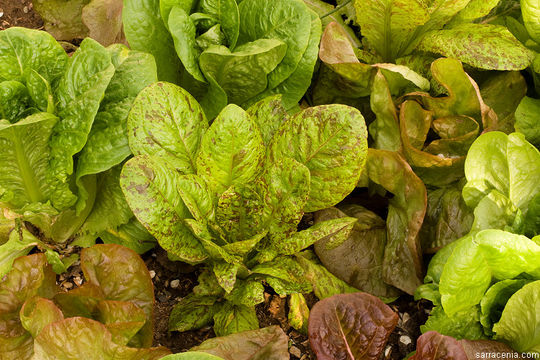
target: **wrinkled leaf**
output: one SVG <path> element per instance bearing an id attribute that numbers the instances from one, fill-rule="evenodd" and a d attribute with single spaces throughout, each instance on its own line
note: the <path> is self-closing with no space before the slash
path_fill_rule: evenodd
<path id="1" fill-rule="evenodd" d="M 366 293 L 355 293 L 338 295 L 319 301 L 311 311 L 308 329 L 310 344 L 319 360 L 354 359 L 378 359 L 385 345 L 390 334 L 398 323 L 398 316 L 386 305 L 379 299 Z"/>

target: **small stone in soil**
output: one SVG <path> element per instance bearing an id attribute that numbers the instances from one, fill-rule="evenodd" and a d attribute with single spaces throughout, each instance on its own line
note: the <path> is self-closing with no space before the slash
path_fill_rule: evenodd
<path id="1" fill-rule="evenodd" d="M 69 289 L 73 287 L 73 284 L 69 282 L 66 282 L 62 284 L 63 287 L 67 289 Z"/>
<path id="2" fill-rule="evenodd" d="M 299 358 L 300 359 L 302 354 L 301 353 L 300 349 L 294 346 L 291 346 L 290 350 L 289 348 L 289 353 L 297 358 Z"/>
<path id="3" fill-rule="evenodd" d="M 156 275 L 156 274 L 154 270 L 150 270 L 149 273 L 151 278 L 153 279 Z"/>
<path id="4" fill-rule="evenodd" d="M 175 279 L 170 282 L 170 287 L 174 289 L 178 288 L 180 284 L 180 281 L 177 279 Z"/>
<path id="5" fill-rule="evenodd" d="M 401 335 L 403 336 L 400 336 L 399 340 L 402 344 L 407 345 L 409 345 L 412 341 L 410 337 L 405 335 Z"/>

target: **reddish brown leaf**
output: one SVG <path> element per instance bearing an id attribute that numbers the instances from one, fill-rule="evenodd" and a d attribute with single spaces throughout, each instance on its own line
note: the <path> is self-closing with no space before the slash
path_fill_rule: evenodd
<path id="1" fill-rule="evenodd" d="M 417 345 L 417 349 L 415 355 L 410 358 L 410 360 L 469 360 L 481 358 L 487 358 L 488 354 L 492 358 L 502 358 L 521 359 L 520 355 L 503 343 L 489 340 L 457 340 L 453 337 L 442 335 L 435 331 L 429 331 L 418 338 Z M 496 355 L 501 353 L 501 356 Z"/>
<path id="2" fill-rule="evenodd" d="M 308 329 L 310 344 L 316 355 L 318 360 L 377 360 L 383 350 L 389 336 L 397 324 L 399 316 L 394 312 L 378 298 L 369 294 L 360 292 L 358 293 L 336 295 L 318 302 L 313 308 L 310 315 Z"/>

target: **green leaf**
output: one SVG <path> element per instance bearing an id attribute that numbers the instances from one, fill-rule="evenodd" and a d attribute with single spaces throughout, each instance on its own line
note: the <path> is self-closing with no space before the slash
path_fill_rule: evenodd
<path id="1" fill-rule="evenodd" d="M 489 1 L 481 0 L 472 0 L 453 18 L 451 23 L 467 22 L 471 22 L 482 17 L 486 16 L 499 4 L 500 0 L 487 0 Z"/>
<path id="2" fill-rule="evenodd" d="M 254 41 L 240 45 L 233 52 L 228 48 L 224 46 L 213 46 L 206 50 L 200 55 L 199 62 L 202 71 L 207 78 L 213 78 L 227 94 L 229 103 L 241 105 L 249 99 L 265 90 L 268 85 L 267 76 L 281 63 L 286 51 L 286 43 L 276 39 L 258 39 Z"/>
<path id="3" fill-rule="evenodd" d="M 254 306 L 261 303 L 265 301 L 264 291 L 264 287 L 260 281 L 254 280 L 243 280 L 237 279 L 233 289 L 230 293 L 225 295 L 225 299 L 230 302 L 236 305 Z"/>
<path id="4" fill-rule="evenodd" d="M 77 167 L 77 178 L 90 174 L 96 174 L 109 169 L 125 160 L 131 153 L 128 145 L 127 126 L 127 118 L 135 98 L 143 88 L 157 81 L 157 77 L 155 61 L 149 54 L 128 50 L 124 45 L 116 44 L 107 49 L 111 56 L 112 62 L 116 70 L 106 90 L 87 142 L 79 156 Z"/>
<path id="5" fill-rule="evenodd" d="M 290 157 L 309 168 L 311 176 L 310 193 L 305 212 L 311 212 L 334 205 L 341 200 L 355 188 L 364 165 L 367 148 L 367 132 L 363 116 L 357 109 L 343 105 L 325 105 L 306 109 L 290 118 L 279 127 L 270 144 L 270 158 L 275 161 L 285 157 Z"/>
<path id="6" fill-rule="evenodd" d="M 216 297 L 210 296 L 204 296 L 189 294 L 189 295 L 181 299 L 173 308 L 169 318 L 169 331 L 179 331 L 181 332 L 191 330 L 199 329 L 211 323 L 214 315 L 218 308 L 214 305 L 216 301 Z"/>
<path id="7" fill-rule="evenodd" d="M 215 355 L 226 360 L 249 360 L 253 359 L 280 360 L 288 358 L 288 338 L 279 326 L 271 326 L 265 328 L 242 332 L 237 334 L 233 334 L 223 337 L 212 338 L 205 341 L 200 345 L 193 348 L 193 350 Z"/>
<path id="8" fill-rule="evenodd" d="M 166 357 L 161 358 L 161 360 L 223 360 L 223 358 L 211 355 L 204 352 L 192 351 L 188 351 L 184 353 L 180 353 L 164 356 Z"/>
<path id="9" fill-rule="evenodd" d="M 540 145 L 540 123 L 537 118 L 540 113 L 540 100 L 528 97 L 524 97 L 519 104 L 515 112 L 515 127 L 516 131 L 522 133 L 529 142 L 536 146 Z"/>
<path id="10" fill-rule="evenodd" d="M 130 208 L 137 218 L 158 241 L 164 249 L 187 262 L 196 263 L 206 260 L 207 254 L 199 241 L 186 226 L 182 220 L 190 217 L 189 211 L 183 202 L 178 192 L 181 175 L 170 165 L 165 162 L 146 155 L 140 155 L 131 159 L 124 165 L 120 179 L 120 184 Z"/>
<path id="11" fill-rule="evenodd" d="M 522 70 L 530 65 L 534 57 L 534 53 L 522 45 L 505 27 L 487 24 L 460 24 L 450 29 L 438 30 L 427 33 L 418 46 L 417 50 L 439 54 L 448 57 L 457 58 L 465 63 L 480 69 L 495 70 Z"/>
<path id="12" fill-rule="evenodd" d="M 270 207 L 268 217 L 269 237 L 272 244 L 282 244 L 285 239 L 296 233 L 296 228 L 302 218 L 307 201 L 308 201 L 310 189 L 310 173 L 308 168 L 295 160 L 288 157 L 284 157 L 275 164 L 269 165 L 263 175 L 263 181 L 268 187 L 267 191 L 270 201 L 266 205 Z"/>
<path id="13" fill-rule="evenodd" d="M 425 333 L 429 331 L 436 331 L 441 334 L 451 336 L 457 339 L 467 339 L 471 340 L 484 339 L 485 337 L 482 327 L 479 321 L 479 311 L 478 307 L 472 307 L 460 312 L 455 313 L 451 316 L 447 315 L 441 306 L 436 306 L 432 310 L 426 323 L 420 327 L 422 333 Z"/>
<path id="14" fill-rule="evenodd" d="M 240 265 L 236 263 L 237 264 L 233 264 L 223 261 L 214 263 L 212 268 L 218 282 L 220 286 L 224 289 L 226 293 L 230 293 L 233 289 L 235 285 L 237 273 L 239 269 Z"/>
<path id="15" fill-rule="evenodd" d="M 369 0 L 367 1 L 355 1 L 356 13 L 356 20 L 362 29 L 362 35 L 365 36 L 370 46 L 383 58 L 384 62 L 391 62 L 403 54 L 409 44 L 414 38 L 414 32 L 417 27 L 426 23 L 430 15 L 426 6 L 422 1 L 416 0 L 405 0 L 391 1 L 387 0 L 381 1 Z"/>
<path id="16" fill-rule="evenodd" d="M 307 48 L 310 36 L 311 18 L 309 9 L 302 1 L 294 0 L 279 0 L 270 2 L 254 0 L 243 0 L 239 6 L 240 23 L 238 44 L 242 45 L 260 39 L 274 39 L 283 41 L 286 45 L 286 52 L 283 59 L 273 72 L 268 75 L 268 88 L 274 88 L 284 81 L 294 72 Z"/>
<path id="17" fill-rule="evenodd" d="M 540 301 L 540 281 L 535 281 L 524 286 L 513 295 L 508 301 L 502 313 L 500 321 L 492 327 L 496 335 L 495 338 L 506 342 L 514 349 L 520 352 L 540 352 L 540 337 L 539 333 L 540 321 L 538 308 Z"/>
<path id="18" fill-rule="evenodd" d="M 441 295 L 441 302 L 445 313 L 451 316 L 460 311 L 466 310 L 480 302 L 491 281 L 492 276 L 489 265 L 483 257 L 479 246 L 470 237 L 469 241 L 465 241 L 458 244 L 454 249 L 444 267 L 440 280 L 439 287 Z M 462 278 L 466 275 L 466 279 Z"/>
<path id="19" fill-rule="evenodd" d="M 486 292 L 480 303 L 481 309 L 481 315 L 480 320 L 486 333 L 491 336 L 493 335 L 492 326 L 500 320 L 502 313 L 510 297 L 525 285 L 532 281 L 523 279 L 503 280 L 492 285 Z"/>
<path id="20" fill-rule="evenodd" d="M 46 32 L 18 27 L 13 27 L 0 32 L 0 80 L 4 81 L 9 80 L 19 81 L 24 83 L 32 70 L 36 71 L 40 75 L 44 77 L 49 83 L 53 83 L 64 73 L 68 58 L 62 47 L 51 35 Z"/>
<path id="21" fill-rule="evenodd" d="M 197 158 L 197 174 L 205 179 L 212 191 L 221 194 L 233 184 L 248 184 L 255 179 L 259 172 L 265 153 L 264 145 L 258 128 L 255 123 L 245 111 L 234 105 L 229 105 L 219 114 L 203 137 L 200 151 Z"/>
<path id="22" fill-rule="evenodd" d="M 311 285 L 308 279 L 306 279 L 306 272 L 302 267 L 298 260 L 292 257 L 285 256 L 281 256 L 271 261 L 260 264 L 251 269 L 252 273 L 263 275 L 264 280 L 280 295 L 286 295 L 294 293 L 307 293 L 312 290 Z"/>
<path id="23" fill-rule="evenodd" d="M 296 259 L 305 271 L 304 277 L 311 283 L 314 293 L 317 298 L 322 299 L 338 294 L 358 292 L 359 290 L 349 285 L 332 274 L 322 265 L 316 255 L 308 250 L 296 255 Z"/>
<path id="24" fill-rule="evenodd" d="M 387 244 L 385 250 L 383 264 L 383 278 L 385 282 L 413 295 L 417 286 L 421 284 L 422 268 L 419 233 L 426 210 L 427 202 L 426 190 L 424 185 L 401 156 L 397 153 L 384 150 L 369 149 L 366 167 L 369 179 L 395 195 L 389 202 L 388 216 L 386 221 L 387 235 Z"/>
<path id="25" fill-rule="evenodd" d="M 278 252 L 283 255 L 293 255 L 319 241 L 325 241 L 326 245 L 328 249 L 341 245 L 349 236 L 357 219 L 350 217 L 343 217 L 319 222 L 307 229 L 297 232 L 277 246 Z"/>
<path id="26" fill-rule="evenodd" d="M 231 243 L 239 241 L 247 240 L 264 231 L 270 218 L 270 214 L 268 210 L 267 197 L 268 190 L 264 187 L 240 186 L 232 186 L 228 189 L 219 197 L 216 212 L 216 222 L 225 233 L 226 240 Z"/>
<path id="27" fill-rule="evenodd" d="M 99 234 L 99 236 L 104 244 L 115 244 L 122 245 L 131 249 L 140 254 L 145 253 L 156 245 L 156 240 L 143 226 L 135 217 L 132 217 L 128 223 L 120 226 L 116 229 L 109 229 Z"/>
<path id="28" fill-rule="evenodd" d="M 229 302 L 225 302 L 221 308 L 214 315 L 214 331 L 218 337 L 224 336 L 248 330 L 255 330 L 259 328 L 259 323 L 255 312 L 255 308 L 242 305 L 235 305 Z"/>
<path id="29" fill-rule="evenodd" d="M 196 34 L 196 30 L 195 25 L 186 11 L 179 6 L 173 6 L 169 12 L 167 24 L 175 45 L 176 52 L 187 72 L 197 80 L 201 82 L 206 82 L 203 74 L 202 74 L 198 64 L 198 58 L 200 54 L 195 42 Z"/>
<path id="30" fill-rule="evenodd" d="M 372 91 L 370 97 L 370 105 L 372 110 L 375 114 L 376 118 L 369 126 L 369 133 L 375 141 L 372 147 L 377 149 L 395 151 L 399 151 L 401 147 L 401 141 L 399 124 L 397 112 L 388 86 L 388 82 L 380 70 L 378 70 L 373 80 Z"/>
<path id="31" fill-rule="evenodd" d="M 265 145 L 269 144 L 274 134 L 282 123 L 287 119 L 288 115 L 285 108 L 283 107 L 282 96 L 280 95 L 273 95 L 265 98 L 250 106 L 246 111 L 251 118 L 256 122 L 260 130 Z"/>
<path id="32" fill-rule="evenodd" d="M 83 358 L 91 359 L 114 360 L 157 360 L 170 353 L 168 349 L 162 347 L 137 349 L 119 345 L 113 342 L 112 336 L 105 326 L 98 322 L 90 319 L 76 317 L 53 323 L 48 326 L 36 337 L 34 345 L 34 357 L 46 360 L 75 360 Z"/>
<path id="33" fill-rule="evenodd" d="M 153 55 L 156 61 L 159 80 L 178 83 L 180 79 L 181 62 L 176 53 L 173 40 L 164 23 L 160 15 L 159 0 L 125 0 L 122 16 L 126 38 L 132 50 L 144 51 Z"/>
<path id="34" fill-rule="evenodd" d="M 63 186 L 55 192 L 51 202 L 58 210 L 73 205 L 73 198 L 65 195 L 65 190 L 68 186 L 67 181 L 67 176 L 73 173 L 73 155 L 81 151 L 87 141 L 93 122 L 110 81 L 115 71 L 114 66 L 111 62 L 111 57 L 107 50 L 93 40 L 85 39 L 79 48 L 69 60 L 66 71 L 60 79 L 56 93 L 58 115 L 61 120 L 55 125 L 54 134 L 50 141 L 51 153 L 51 167 L 54 176 L 60 180 Z M 88 195 L 80 184 L 81 198 L 77 210 L 81 211 L 86 202 Z"/>
<path id="35" fill-rule="evenodd" d="M 34 203 L 45 202 L 50 199 L 55 190 L 49 163 L 51 157 L 49 144 L 53 135 L 53 129 L 58 121 L 57 117 L 48 113 L 38 113 L 12 124 L 6 121 L 0 121 L 0 147 L 2 154 L 0 161 L 0 197 L 3 203 L 15 209 L 21 208 L 26 205 Z"/>
<path id="36" fill-rule="evenodd" d="M 12 229 L 6 242 L 0 246 L 0 278 L 3 278 L 11 269 L 14 260 L 29 253 L 36 245 L 40 244 L 40 241 L 27 230 L 22 228 L 20 234 L 18 229 Z"/>
<path id="37" fill-rule="evenodd" d="M 500 194 L 497 190 L 493 190 L 478 203 L 474 210 L 474 221 L 472 225 L 472 231 L 477 231 L 487 229 L 497 229 L 504 230 L 515 233 L 522 233 L 523 225 L 523 216 L 520 210 L 514 206 L 510 200 L 504 195 Z"/>
<path id="38" fill-rule="evenodd" d="M 540 192 L 540 183 L 536 180 L 540 174 L 540 154 L 537 149 L 527 142 L 523 134 L 515 133 L 508 135 L 498 132 L 489 132 L 479 137 L 470 148 L 465 164 L 465 172 L 467 183 L 463 190 L 463 197 L 468 206 L 475 207 L 483 197 L 493 190 L 496 190 L 510 199 L 512 203 L 525 214 L 529 203 L 534 196 Z"/>
<path id="39" fill-rule="evenodd" d="M 134 251 L 118 245 L 97 245 L 84 249 L 81 254 L 81 267 L 88 283 L 101 287 L 106 300 L 130 302 L 143 310 L 146 316 L 146 322 L 142 328 L 130 342 L 140 347 L 148 347 L 152 345 L 153 329 L 153 314 L 154 296 L 152 280 L 144 262 Z"/>
<path id="40" fill-rule="evenodd" d="M 196 157 L 200 147 L 203 135 L 209 126 L 202 109 L 195 99 L 185 90 L 173 84 L 160 82 L 149 86 L 139 93 L 134 103 L 128 119 L 128 127 L 129 145 L 135 156 L 144 154 L 156 156 L 168 162 L 179 171 L 186 174 L 194 173 L 196 168 Z"/>
<path id="41" fill-rule="evenodd" d="M 51 85 L 45 78 L 36 72 L 37 71 L 32 70 L 29 74 L 27 78 L 27 84 L 28 92 L 33 101 L 40 110 L 45 112 L 54 113 L 56 109 L 55 108 L 54 97 L 52 92 Z"/>
<path id="42" fill-rule="evenodd" d="M 311 25 L 308 46 L 296 68 L 292 74 L 285 80 L 274 88 L 270 88 L 260 94 L 249 100 L 248 105 L 254 102 L 274 94 L 282 94 L 283 104 L 286 109 L 290 109 L 298 104 L 301 99 L 306 93 L 310 85 L 313 72 L 318 58 L 319 44 L 321 37 L 321 21 L 315 12 L 310 11 L 311 19 Z"/>
<path id="43" fill-rule="evenodd" d="M 86 243 L 86 242 L 93 243 L 98 236 L 107 231 L 116 232 L 120 226 L 128 224 L 133 218 L 133 214 L 126 201 L 119 182 L 122 166 L 116 166 L 102 173 L 97 176 L 97 187 L 102 190 L 98 192 L 92 210 L 79 230 L 77 234 L 79 238 L 75 241 Z"/>
<path id="44" fill-rule="evenodd" d="M 540 246 L 526 237 L 498 230 L 483 230 L 472 236 L 466 237 L 455 246 L 444 267 L 440 280 L 441 301 L 445 311 L 449 315 L 479 304 L 494 277 L 499 280 L 511 279 L 524 272 L 532 272 L 536 270 L 540 261 Z"/>
<path id="45" fill-rule="evenodd" d="M 190 14 L 193 7 L 195 3 L 195 0 L 159 0 L 160 14 L 161 18 L 166 27 L 168 24 L 168 18 L 170 12 L 174 6 L 178 6 L 182 9 L 187 13 Z"/>
<path id="46" fill-rule="evenodd" d="M 0 119 L 5 119 L 12 123 L 18 120 L 24 113 L 27 108 L 30 101 L 29 91 L 27 89 L 23 84 L 17 81 L 4 81 L 0 83 Z"/>
<path id="47" fill-rule="evenodd" d="M 179 186 L 178 191 L 184 203 L 189 210 L 194 219 L 200 222 L 206 223 L 213 220 L 215 211 L 214 209 L 215 203 L 214 205 L 215 200 L 206 183 L 203 179 L 195 175 L 190 174 L 179 177 Z"/>
<path id="48" fill-rule="evenodd" d="M 520 2 L 521 13 L 523 18 L 523 22 L 527 31 L 530 36 L 535 42 L 540 43 L 540 9 L 537 2 L 533 0 L 524 0 Z"/>
<path id="49" fill-rule="evenodd" d="M 288 321 L 291 326 L 295 329 L 303 334 L 307 334 L 307 328 L 309 316 L 309 309 L 306 302 L 305 297 L 301 294 L 291 294 L 289 300 L 289 304 Z"/>
<path id="50" fill-rule="evenodd" d="M 235 0 L 203 0 L 200 4 L 201 10 L 205 13 L 215 17 L 220 24 L 224 34 L 227 40 L 228 46 L 231 50 L 235 48 L 239 33 L 239 12 L 237 4 Z"/>

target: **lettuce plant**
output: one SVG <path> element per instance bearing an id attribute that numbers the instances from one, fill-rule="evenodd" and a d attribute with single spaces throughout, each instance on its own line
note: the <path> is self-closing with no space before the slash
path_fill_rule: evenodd
<path id="1" fill-rule="evenodd" d="M 365 40 L 359 56 L 368 63 L 379 62 L 410 63 L 414 58 L 433 54 L 456 58 L 467 64 L 477 68 L 495 70 L 520 70 L 528 67 L 534 57 L 534 53 L 523 46 L 504 26 L 474 23 L 475 20 L 487 15 L 500 1 L 481 2 L 473 0 L 455 1 L 428 1 L 410 0 L 394 1 L 356 0 L 355 4 L 357 21 Z"/>
<path id="2" fill-rule="evenodd" d="M 0 283 L 0 325 L 0 359 L 40 359 L 75 360 L 80 358 L 121 360 L 140 359 L 158 359 L 170 353 L 166 348 L 150 348 L 153 338 L 153 309 L 154 299 L 152 283 L 144 262 L 134 251 L 118 245 L 97 245 L 81 251 L 81 266 L 86 280 L 83 285 L 68 292 L 61 291 L 56 284 L 56 276 L 43 253 L 16 258 L 10 273 Z"/>
<path id="3" fill-rule="evenodd" d="M 538 234 L 540 227 L 538 219 L 538 205 L 540 189 L 537 179 L 540 173 L 540 153 L 518 133 L 508 135 L 498 132 L 490 132 L 479 137 L 470 148 L 465 165 L 465 174 L 467 181 L 463 188 L 463 199 L 474 211 L 474 220 L 469 234 L 443 248 L 431 259 L 424 285 L 418 288 L 416 297 L 429 299 L 436 305 L 423 330 L 435 330 L 443 334 L 461 338 L 475 339 L 490 337 L 506 342 L 519 351 L 539 351 L 539 343 L 535 330 L 540 326 L 536 317 L 528 314 L 537 312 L 536 307 L 540 276 L 540 249 L 538 237 L 528 238 Z"/>
<path id="4" fill-rule="evenodd" d="M 321 239 L 336 233 L 335 245 L 349 233 L 355 218 L 332 219 L 297 233 L 297 226 L 304 212 L 316 211 L 333 205 L 342 200 L 355 187 L 365 163 L 367 144 L 365 123 L 359 110 L 343 105 L 332 105 L 309 108 L 289 116 L 282 105 L 279 96 L 262 100 L 245 111 L 235 105 L 225 107 L 210 126 L 201 107 L 193 97 L 183 89 L 168 83 L 157 83 L 145 89 L 139 94 L 129 115 L 128 130 L 130 146 L 135 156 L 124 165 L 120 182 L 128 203 L 139 220 L 170 255 L 185 262 L 206 264 L 195 293 L 182 300 L 171 316 L 171 330 L 182 330 L 203 326 L 213 319 L 216 334 L 221 335 L 258 327 L 254 306 L 264 300 L 263 280 L 281 294 L 308 292 L 311 288 L 298 259 L 292 256 Z"/>
<path id="5" fill-rule="evenodd" d="M 282 93 L 284 105 L 287 109 L 297 104 L 309 86 L 316 61 L 321 32 L 321 20 L 302 0 L 245 0 L 237 4 L 236 0 L 217 1 L 213 0 L 195 1 L 191 0 L 178 2 L 167 0 L 125 0 L 123 18 L 124 28 L 128 42 L 133 49 L 150 52 L 157 60 L 160 80 L 173 82 L 189 90 L 200 102 L 208 118 L 213 118 L 229 103 L 246 107 L 270 95 Z"/>
<path id="6" fill-rule="evenodd" d="M 315 224 L 325 221 L 351 216 L 357 219 L 350 236 L 341 244 L 331 249 L 326 245 L 334 239 L 328 238 L 315 243 L 315 250 L 324 265 L 335 275 L 356 288 L 387 299 L 400 295 L 399 289 L 412 295 L 423 277 L 422 254 L 419 238 L 419 233 L 426 210 L 426 188 L 420 179 L 415 174 L 402 156 L 396 152 L 369 148 L 365 175 L 370 181 L 394 196 L 388 202 L 388 213 L 386 221 L 373 212 L 359 205 L 354 204 L 340 205 L 336 208 L 323 209 L 315 214 Z"/>
<path id="7" fill-rule="evenodd" d="M 119 166 L 130 154 L 126 133 L 126 118 L 134 97 L 142 88 L 156 80 L 156 70 L 154 60 L 150 55 L 130 50 L 120 44 L 105 48 L 93 40 L 87 38 L 69 58 L 61 45 L 45 32 L 20 28 L 10 28 L 0 32 L 0 151 L 2 155 L 0 162 L 0 207 L 6 210 L 10 218 L 28 222 L 37 227 L 45 240 L 62 243 L 75 236 L 88 246 L 100 234 L 109 231 L 128 238 L 127 230 L 140 234 L 142 239 L 148 240 L 148 234 L 135 221 L 118 186 Z"/>

